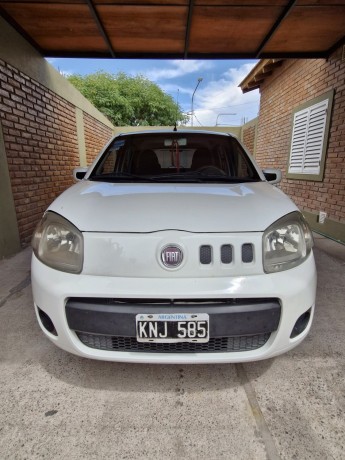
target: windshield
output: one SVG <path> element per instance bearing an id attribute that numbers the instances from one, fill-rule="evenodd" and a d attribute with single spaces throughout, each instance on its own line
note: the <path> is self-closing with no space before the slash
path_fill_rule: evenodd
<path id="1" fill-rule="evenodd" d="M 91 180 L 95 180 L 115 182 L 121 181 L 132 182 L 149 181 L 166 182 L 234 182 L 260 181 L 260 177 L 243 149 L 237 140 L 229 136 L 213 134 L 173 132 L 171 133 L 150 133 L 120 136 L 116 138 L 103 155 L 93 170 L 89 178 Z"/>

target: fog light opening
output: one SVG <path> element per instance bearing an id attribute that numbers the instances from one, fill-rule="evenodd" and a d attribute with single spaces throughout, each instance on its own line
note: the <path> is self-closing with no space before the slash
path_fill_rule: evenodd
<path id="1" fill-rule="evenodd" d="M 311 315 L 311 309 L 307 311 L 299 317 L 295 324 L 290 336 L 290 338 L 294 338 L 303 332 L 306 328 L 309 322 Z"/>
<path id="2" fill-rule="evenodd" d="M 52 321 L 48 315 L 42 310 L 39 308 L 38 307 L 38 311 L 41 322 L 45 329 L 50 333 L 56 336 L 58 335 L 54 325 Z"/>

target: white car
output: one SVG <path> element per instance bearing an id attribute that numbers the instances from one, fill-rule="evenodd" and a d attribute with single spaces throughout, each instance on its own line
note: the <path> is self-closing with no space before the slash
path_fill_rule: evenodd
<path id="1" fill-rule="evenodd" d="M 47 338 L 64 350 L 88 358 L 113 361 L 157 363 L 223 363 L 253 361 L 272 357 L 292 349 L 306 337 L 311 326 L 315 307 L 316 273 L 312 247 L 312 235 L 302 215 L 291 200 L 274 184 L 280 181 L 280 171 L 274 170 L 262 171 L 232 135 L 198 131 L 166 131 L 123 134 L 111 140 L 89 169 L 78 168 L 74 173 L 78 182 L 55 200 L 45 213 L 33 236 L 32 281 L 34 301 L 38 321 Z"/>

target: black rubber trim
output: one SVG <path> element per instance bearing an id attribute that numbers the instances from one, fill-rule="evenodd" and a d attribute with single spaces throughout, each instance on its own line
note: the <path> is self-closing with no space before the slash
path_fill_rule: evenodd
<path id="1" fill-rule="evenodd" d="M 106 299 L 88 299 L 76 298 L 67 300 L 66 309 L 67 321 L 70 329 L 81 332 L 106 335 L 136 337 L 136 325 L 135 318 L 138 313 L 208 313 L 210 317 L 210 337 L 226 337 L 270 333 L 277 330 L 280 321 L 281 307 L 277 299 L 265 300 L 261 302 L 257 300 L 247 304 L 242 301 L 237 304 L 232 301 L 219 303 L 208 303 L 203 300 L 198 305 L 187 302 L 185 306 L 179 302 L 179 305 L 162 305 L 133 303 L 119 304 L 109 304 Z"/>

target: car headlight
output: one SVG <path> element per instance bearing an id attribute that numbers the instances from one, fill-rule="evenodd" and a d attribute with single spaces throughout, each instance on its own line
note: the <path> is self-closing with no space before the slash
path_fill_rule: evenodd
<path id="1" fill-rule="evenodd" d="M 41 262 L 57 270 L 77 274 L 82 271 L 83 261 L 83 234 L 73 225 L 69 221 L 57 214 L 52 212 L 47 212 L 40 221 L 33 236 L 32 245 L 34 253 Z"/>
<path id="2" fill-rule="evenodd" d="M 311 251 L 313 244 L 313 238 L 309 227 L 301 213 L 296 211 L 285 216 L 274 223 L 264 232 L 263 239 L 263 264 L 265 273 L 272 273 L 290 269 L 299 265 L 307 258 Z"/>

